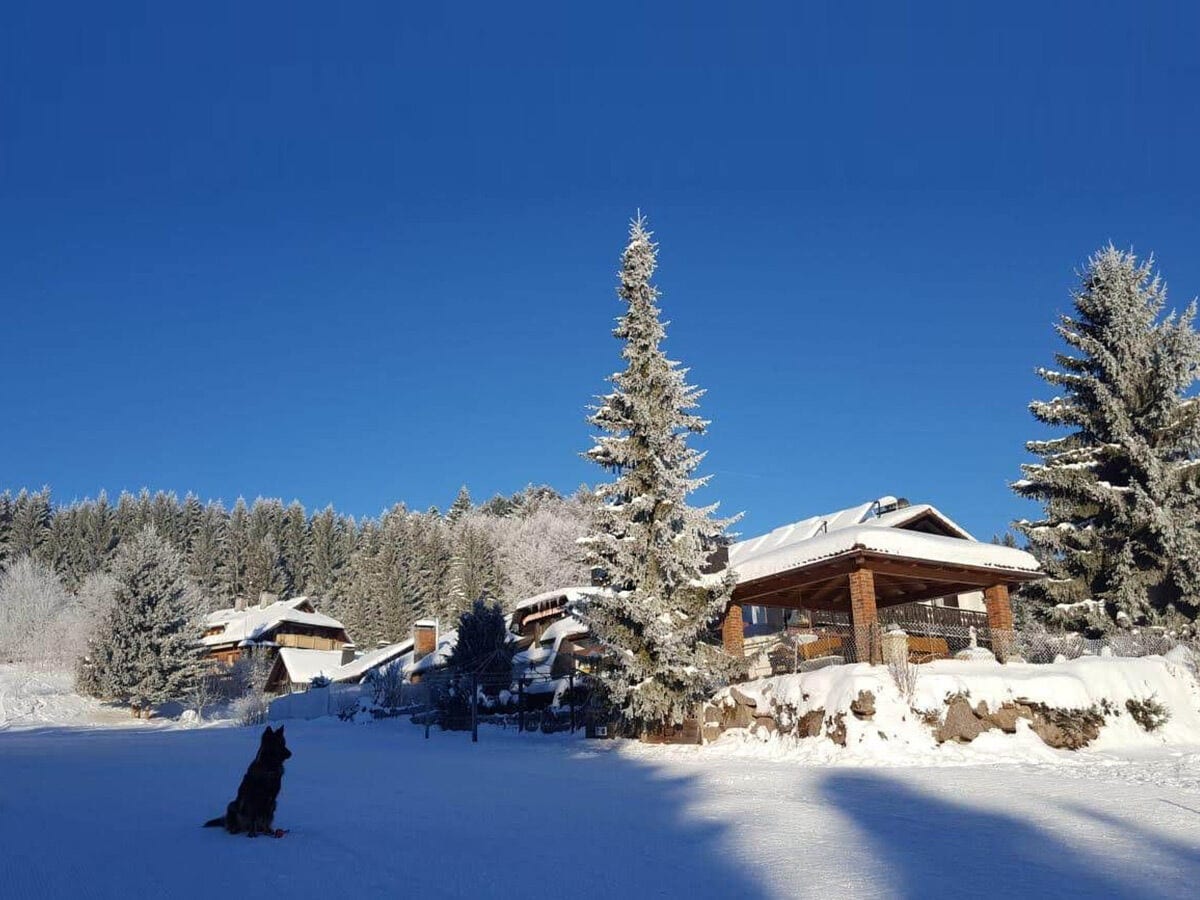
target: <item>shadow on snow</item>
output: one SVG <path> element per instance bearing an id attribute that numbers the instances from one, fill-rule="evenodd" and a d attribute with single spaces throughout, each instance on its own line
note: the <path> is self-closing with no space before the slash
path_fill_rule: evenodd
<path id="1" fill-rule="evenodd" d="M 883 873 L 878 880 L 898 896 L 1070 896 L 1113 897 L 1191 896 L 1186 884 L 1200 872 L 1200 851 L 1081 805 L 1065 804 L 1059 820 L 1072 825 L 1066 813 L 1081 817 L 1073 821 L 1076 828 L 1087 826 L 1086 818 L 1102 826 L 1113 855 L 1098 855 L 1069 842 L 1057 833 L 1014 815 L 951 802 L 916 789 L 886 774 L 860 771 L 835 773 L 821 782 L 822 798 L 847 816 L 864 839 L 862 857 L 871 857 Z M 1137 858 L 1134 866 L 1121 850 L 1132 848 Z M 1154 866 L 1154 857 L 1166 856 L 1168 866 Z M 1091 790 L 1081 781 L 1080 790 Z"/>
<path id="2" fill-rule="evenodd" d="M 484 730 L 479 746 L 460 733 L 437 734 L 425 742 L 416 726 L 398 722 L 357 725 L 287 722 L 288 743 L 295 755 L 288 763 L 275 824 L 292 832 L 282 839 L 234 837 L 199 824 L 223 812 L 257 747 L 260 728 L 222 728 L 165 731 L 40 729 L 0 736 L 0 766 L 6 786 L 0 794 L 0 880 L 7 896 L 119 897 L 129 890 L 143 896 L 204 897 L 274 890 L 287 897 L 364 897 L 412 893 L 422 896 L 535 896 L 549 892 L 758 898 L 766 893 L 728 848 L 725 824 L 695 819 L 687 808 L 699 789 L 690 777 L 664 776 L 652 767 L 584 741 Z"/>

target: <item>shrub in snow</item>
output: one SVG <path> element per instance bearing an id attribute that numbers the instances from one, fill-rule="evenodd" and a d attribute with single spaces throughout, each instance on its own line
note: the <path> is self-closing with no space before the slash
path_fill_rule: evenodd
<path id="1" fill-rule="evenodd" d="M 247 694 L 264 694 L 269 680 L 274 661 L 267 647 L 253 647 L 247 649 L 232 666 L 230 672 L 230 687 L 231 699 Z"/>
<path id="2" fill-rule="evenodd" d="M 1130 699 L 1126 701 L 1126 708 L 1130 715 L 1138 725 L 1148 732 L 1156 731 L 1168 722 L 1170 718 L 1170 713 L 1166 706 L 1160 702 L 1152 695 L 1142 700 Z"/>
<path id="3" fill-rule="evenodd" d="M 372 699 L 377 706 L 385 708 L 392 708 L 400 706 L 403 702 L 404 678 L 401 665 L 393 664 L 368 671 L 365 682 Z"/>
<path id="4" fill-rule="evenodd" d="M 596 488 L 598 501 L 590 534 L 583 541 L 587 561 L 610 589 L 598 594 L 579 610 L 596 636 L 615 651 L 602 677 L 604 694 L 629 727 L 638 731 L 679 723 L 693 713 L 724 677 L 723 665 L 729 658 L 705 641 L 730 598 L 734 578 L 728 570 L 723 577 L 702 574 L 710 556 L 724 540 L 724 530 L 731 520 L 714 519 L 716 505 L 696 508 L 687 503 L 688 494 L 708 482 L 695 474 L 704 454 L 686 446 L 688 435 L 704 433 L 708 423 L 695 413 L 702 391 L 685 382 L 686 369 L 668 358 L 660 345 L 666 336 L 651 279 L 656 267 L 656 247 L 640 216 L 632 225 L 623 257 L 618 294 L 626 309 L 613 333 L 622 343 L 626 368 L 610 378 L 614 388 L 593 409 L 590 423 L 603 432 L 587 455 L 616 478 Z"/>
<path id="5" fill-rule="evenodd" d="M 265 697 L 258 693 L 248 693 L 234 700 L 230 706 L 230 711 L 233 718 L 240 726 L 261 725 L 267 720 L 269 706 Z"/>
<path id="6" fill-rule="evenodd" d="M 222 699 L 221 674 L 216 669 L 214 664 L 203 666 L 193 679 L 185 699 L 198 722 L 202 721 L 205 709 Z"/>
<path id="7" fill-rule="evenodd" d="M 330 686 L 332 682 L 328 677 L 322 674 L 319 674 L 310 679 L 309 686 L 310 689 L 317 689 L 326 688 Z"/>
<path id="8" fill-rule="evenodd" d="M 1195 447 L 1200 444 L 1200 403 L 1186 395 L 1200 367 L 1200 340 L 1193 328 L 1194 303 L 1181 316 L 1163 315 L 1167 291 L 1151 265 L 1109 245 L 1091 258 L 1074 298 L 1074 315 L 1063 315 L 1056 329 L 1071 350 L 1057 357 L 1059 371 L 1039 371 L 1058 396 L 1048 401 L 1034 401 L 1029 408 L 1042 424 L 1069 429 L 1066 435 L 1025 445 L 1041 462 L 1023 465 L 1024 478 L 1012 485 L 1018 494 L 1045 504 L 1041 520 L 1015 522 L 1049 576 L 1021 589 L 1046 620 L 1075 631 L 1103 632 L 1131 624 L 1195 620 L 1200 606 L 1200 500 L 1194 486 L 1196 475 Z"/>
<path id="9" fill-rule="evenodd" d="M 911 660 L 906 652 L 889 659 L 887 663 L 888 670 L 901 696 L 911 705 L 916 689 L 919 676 L 919 666 Z"/>

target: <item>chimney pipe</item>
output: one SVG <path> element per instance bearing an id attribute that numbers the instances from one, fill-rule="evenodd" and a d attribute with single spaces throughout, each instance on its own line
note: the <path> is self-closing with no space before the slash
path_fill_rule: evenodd
<path id="1" fill-rule="evenodd" d="M 355 660 L 356 656 L 356 646 L 351 642 L 344 644 L 341 648 L 341 662 L 340 664 L 344 666 Z"/>

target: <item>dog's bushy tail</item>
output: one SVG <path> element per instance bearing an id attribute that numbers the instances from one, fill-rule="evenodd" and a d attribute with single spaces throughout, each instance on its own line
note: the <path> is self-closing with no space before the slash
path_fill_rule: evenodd
<path id="1" fill-rule="evenodd" d="M 202 827 L 224 827 L 226 820 L 226 816 L 220 816 L 205 822 Z"/>

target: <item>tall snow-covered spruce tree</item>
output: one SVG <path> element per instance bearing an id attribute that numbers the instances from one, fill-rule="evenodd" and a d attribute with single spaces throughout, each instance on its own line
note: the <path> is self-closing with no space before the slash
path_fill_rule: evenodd
<path id="1" fill-rule="evenodd" d="M 1187 395 L 1200 366 L 1200 342 L 1194 329 L 1195 303 L 1180 316 L 1163 314 L 1167 293 L 1153 266 L 1109 245 L 1091 258 L 1074 295 L 1074 314 L 1063 315 L 1055 329 L 1071 350 L 1057 355 L 1057 370 L 1039 369 L 1039 375 L 1059 393 L 1053 400 L 1032 402 L 1030 408 L 1037 421 L 1069 432 L 1053 439 L 1031 441 L 1025 446 L 1042 461 L 1023 465 L 1024 478 L 1013 485 L 1016 493 L 1044 504 L 1042 519 L 1015 523 L 1049 575 L 1021 591 L 1039 616 L 1064 628 L 1094 632 L 1109 630 L 1119 624 L 1184 625 L 1195 620 L 1200 604 L 1200 403 Z"/>
<path id="2" fill-rule="evenodd" d="M 122 546 L 114 563 L 115 595 L 112 609 L 80 665 L 79 687 L 102 698 L 130 703 L 135 712 L 151 705 L 186 697 L 194 679 L 202 674 L 202 662 L 199 655 L 192 620 L 197 612 L 197 599 L 185 577 L 185 566 L 178 552 L 159 536 L 153 525 L 146 526 L 132 541 Z"/>
<path id="3" fill-rule="evenodd" d="M 588 560 L 608 587 L 580 611 L 596 635 L 614 651 L 615 667 L 602 677 L 607 699 L 632 732 L 681 723 L 717 685 L 729 663 L 718 648 L 704 640 L 729 599 L 733 584 L 731 573 L 704 575 L 708 559 L 724 540 L 724 529 L 735 520 L 713 518 L 717 506 L 691 507 L 687 496 L 709 480 L 694 475 L 705 454 L 687 446 L 688 436 L 704 434 L 708 423 L 695 413 L 702 391 L 684 381 L 688 370 L 666 357 L 661 347 L 665 332 L 651 279 L 655 270 L 657 249 L 640 215 L 632 224 L 623 257 L 618 294 L 626 308 L 613 333 L 623 344 L 624 370 L 610 377 L 614 389 L 592 408 L 590 423 L 602 432 L 586 456 L 616 476 L 614 481 L 599 486 L 591 531 L 582 541 Z"/>

